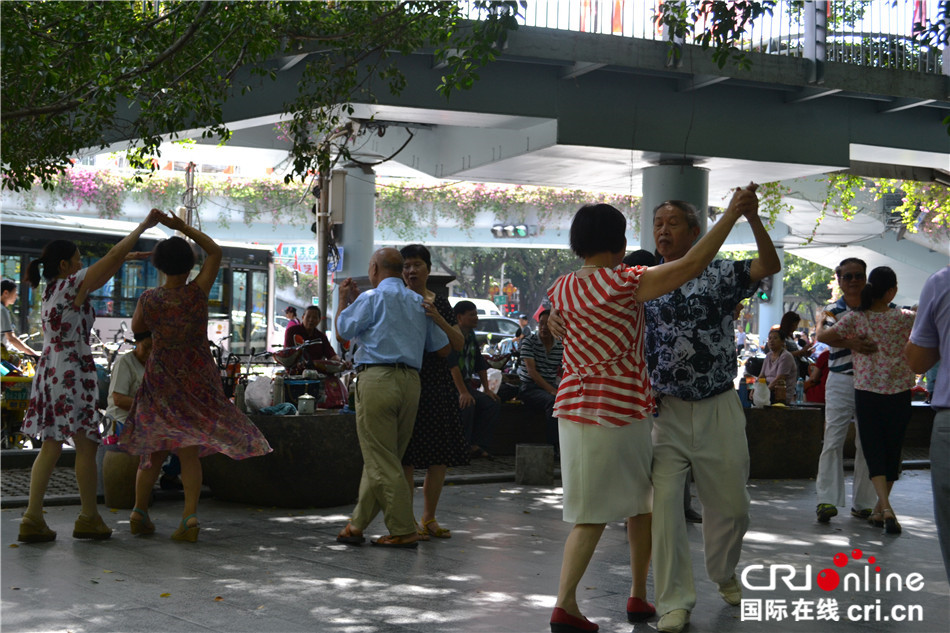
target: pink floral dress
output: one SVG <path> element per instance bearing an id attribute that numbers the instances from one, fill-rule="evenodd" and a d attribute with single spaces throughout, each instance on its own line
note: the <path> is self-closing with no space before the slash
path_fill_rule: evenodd
<path id="1" fill-rule="evenodd" d="M 117 445 L 126 452 L 142 456 L 141 468 L 149 468 L 151 452 L 170 450 L 174 452 L 178 447 L 201 446 L 200 456 L 219 452 L 237 460 L 270 453 L 272 449 L 257 427 L 231 403 L 224 393 L 220 375 L 211 355 L 207 338 L 208 302 L 203 290 L 193 282 L 178 288 L 156 288 L 145 291 L 139 299 L 146 325 L 152 334 L 153 349 L 146 366 L 143 382 L 136 396 Z"/>
<path id="2" fill-rule="evenodd" d="M 101 416 L 96 406 L 97 376 L 90 346 L 90 335 L 95 316 L 89 298 L 77 309 L 74 302 L 87 268 L 64 279 L 54 279 L 47 284 L 42 303 L 42 321 L 44 344 L 42 355 L 37 365 L 33 383 L 31 400 L 21 430 L 26 434 L 48 440 L 65 441 L 81 431 L 97 442 L 101 440 L 99 424 Z"/>

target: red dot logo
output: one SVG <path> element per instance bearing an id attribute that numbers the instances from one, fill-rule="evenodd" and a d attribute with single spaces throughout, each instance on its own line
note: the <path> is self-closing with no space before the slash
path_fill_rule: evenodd
<path id="1" fill-rule="evenodd" d="M 880 566 L 876 566 L 875 569 L 876 572 L 880 572 L 881 571 L 881 567 Z"/>
<path id="2" fill-rule="evenodd" d="M 848 557 L 843 553 L 837 553 L 833 558 L 833 562 L 836 567 L 845 567 L 848 563 Z"/>
<path id="3" fill-rule="evenodd" d="M 863 554 L 862 550 L 858 549 L 854 549 L 853 551 L 852 549 L 852 557 L 856 560 L 861 559 L 863 555 Z"/>
<path id="4" fill-rule="evenodd" d="M 829 568 L 820 571 L 817 576 L 817 584 L 823 591 L 833 591 L 839 585 L 840 579 L 838 573 L 834 570 Z"/>
<path id="5" fill-rule="evenodd" d="M 868 562 L 869 564 L 873 564 L 876 562 L 876 558 L 872 556 L 873 557 L 869 557 Z"/>

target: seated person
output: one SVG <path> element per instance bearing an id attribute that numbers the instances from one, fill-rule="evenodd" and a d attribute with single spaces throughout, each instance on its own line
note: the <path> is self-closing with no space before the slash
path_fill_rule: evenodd
<path id="1" fill-rule="evenodd" d="M 778 329 L 774 329 L 769 332 L 767 342 L 769 351 L 763 363 L 760 375 L 765 377 L 772 396 L 773 403 L 777 401 L 776 396 L 776 388 L 784 378 L 785 397 L 780 401 L 787 404 L 793 401 L 795 394 L 795 387 L 798 377 L 798 371 L 796 361 L 792 354 L 787 350 L 784 338 Z"/>
<path id="2" fill-rule="evenodd" d="M 142 382 L 145 371 L 145 365 L 152 349 L 151 331 L 143 331 L 134 335 L 135 347 L 127 353 L 119 355 L 112 368 L 106 411 L 107 419 L 115 421 L 120 430 L 127 417 L 135 396 Z"/>
<path id="3" fill-rule="evenodd" d="M 817 355 L 814 363 L 809 364 L 809 368 L 808 377 L 804 380 L 805 402 L 820 403 L 825 403 L 825 385 L 829 371 L 829 365 L 830 351 L 827 347 L 819 353 Z"/>
<path id="4" fill-rule="evenodd" d="M 486 448 L 491 446 L 495 426 L 500 415 L 500 397 L 488 388 L 487 370 L 489 366 L 481 354 L 474 332 L 478 325 L 477 307 L 470 301 L 461 301 L 454 306 L 454 312 L 460 329 L 465 339 L 464 345 L 459 357 L 459 368 L 468 391 L 459 395 L 460 418 L 464 436 L 469 445 L 472 457 L 491 457 Z M 478 391 L 472 379 L 473 374 L 478 375 L 486 391 Z"/>
<path id="5" fill-rule="evenodd" d="M 324 333 L 318 329 L 322 316 L 319 306 L 310 305 L 305 310 L 301 324 L 288 327 L 285 332 L 284 348 L 289 348 L 308 343 L 304 348 L 304 353 L 301 357 L 301 361 L 290 371 L 294 374 L 299 374 L 305 369 L 317 369 L 313 361 L 324 360 L 341 361 Z"/>
<path id="6" fill-rule="evenodd" d="M 519 316 L 519 325 L 514 337 L 517 343 L 521 344 L 526 338 L 532 334 L 529 324 L 528 315 L 522 312 Z"/>
<path id="7" fill-rule="evenodd" d="M 547 441 L 555 447 L 555 452 L 559 453 L 557 418 L 552 413 L 562 370 L 563 346 L 551 333 L 548 327 L 550 310 L 545 310 L 539 315 L 537 332 L 528 336 L 522 343 L 521 352 L 521 363 L 518 373 L 521 382 L 519 397 L 530 409 L 543 411 L 548 416 Z"/>
<path id="8" fill-rule="evenodd" d="M 21 353 L 37 357 L 41 355 L 20 340 L 16 335 L 13 319 L 8 307 L 15 303 L 18 297 L 17 285 L 11 280 L 3 278 L 0 293 L 0 346 L 2 346 L 4 360 L 8 359 L 8 353 L 12 356 L 17 353 Z"/>

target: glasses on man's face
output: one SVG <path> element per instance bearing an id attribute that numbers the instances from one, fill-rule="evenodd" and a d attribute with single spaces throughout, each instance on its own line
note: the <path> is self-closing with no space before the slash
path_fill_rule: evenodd
<path id="1" fill-rule="evenodd" d="M 855 273 L 846 273 L 839 275 L 839 278 L 844 281 L 849 282 L 853 280 L 860 281 L 865 280 L 865 273 L 861 272 Z"/>

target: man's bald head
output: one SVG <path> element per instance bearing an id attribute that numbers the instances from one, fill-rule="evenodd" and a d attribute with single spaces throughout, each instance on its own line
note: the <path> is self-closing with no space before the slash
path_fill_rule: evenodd
<path id="1" fill-rule="evenodd" d="M 374 252 L 370 260 L 369 273 L 370 281 L 375 288 L 382 279 L 393 277 L 397 277 L 402 278 L 403 258 L 399 251 L 393 248 L 381 248 Z"/>

